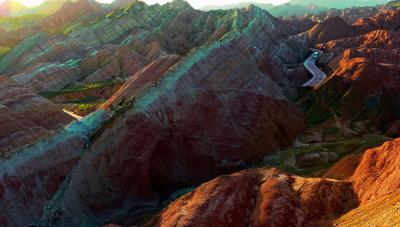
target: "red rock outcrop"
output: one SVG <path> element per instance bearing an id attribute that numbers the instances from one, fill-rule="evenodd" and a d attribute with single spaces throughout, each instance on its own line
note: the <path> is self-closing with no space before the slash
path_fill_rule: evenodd
<path id="1" fill-rule="evenodd" d="M 42 214 L 50 200 L 61 187 L 62 183 L 70 173 L 80 158 L 88 141 L 88 137 L 97 129 L 104 119 L 105 111 L 98 111 L 78 122 L 73 122 L 62 130 L 27 147 L 19 149 L 19 152 L 5 159 L 0 159 L 0 200 L 0 226 L 28 226 L 34 224 Z"/>
<path id="2" fill-rule="evenodd" d="M 84 80 L 82 80 L 82 83 L 87 84 L 102 81 L 118 79 L 125 79 L 129 77 L 144 68 L 148 62 L 146 58 L 135 51 L 128 48 L 112 46 L 111 45 L 107 48 L 101 50 L 93 56 L 90 56 L 84 59 L 80 67 L 83 75 L 86 75 Z M 158 56 L 154 57 L 157 58 Z"/>
<path id="3" fill-rule="evenodd" d="M 342 116 L 343 120 L 369 120 L 369 129 L 387 130 L 390 124 L 398 119 L 400 115 L 396 109 L 400 106 L 400 100 L 396 94 L 400 87 L 399 80 L 400 64 L 399 44 L 400 37 L 396 32 L 380 30 L 372 32 L 362 36 L 347 38 L 328 42 L 327 47 L 327 51 L 333 51 L 335 57 L 328 63 L 328 67 L 332 72 L 332 74 L 322 87 L 319 88 L 321 97 L 327 101 L 331 105 L 336 105 L 337 110 Z"/>
<path id="4" fill-rule="evenodd" d="M 368 225 L 369 226 L 400 226 L 400 218 L 399 214 L 400 204 L 400 191 L 397 191 L 389 195 L 380 197 L 376 201 L 366 204 L 347 213 L 338 219 L 334 221 L 333 225 L 341 227 L 360 227 Z"/>
<path id="5" fill-rule="evenodd" d="M 314 27 L 317 23 L 317 22 L 306 16 L 300 17 L 292 16 L 294 17 L 284 17 L 283 19 L 283 23 L 285 23 L 291 30 L 291 34 L 294 35 L 305 32 Z"/>
<path id="6" fill-rule="evenodd" d="M 11 155 L 11 152 L 18 148 L 28 145 L 41 138 L 52 135 L 56 130 L 64 126 L 73 120 L 66 114 L 50 101 L 37 95 L 31 91 L 18 85 L 15 81 L 5 77 L 0 77 L 0 156 Z"/>
<path id="7" fill-rule="evenodd" d="M 354 190 L 360 202 L 360 207 L 350 211 L 338 219 L 334 221 L 333 226 L 365 226 L 366 224 L 369 226 L 396 226 L 400 223 L 400 219 L 398 214 L 400 197 L 400 160 L 399 156 L 400 148 L 400 139 L 396 139 L 382 145 L 380 147 L 367 150 L 362 157 L 359 164 L 351 178 Z M 334 167 L 331 171 L 340 170 Z M 345 163 L 348 158 L 346 158 L 341 162 Z"/>
<path id="8" fill-rule="evenodd" d="M 328 18 L 338 16 L 345 20 L 347 23 L 352 25 L 358 20 L 361 18 L 365 18 L 373 16 L 379 12 L 381 8 L 377 7 L 351 7 L 353 8 L 341 9 L 331 9 L 326 12 L 316 16 L 318 16 L 318 18 L 324 17 L 322 18 Z"/>
<path id="9" fill-rule="evenodd" d="M 353 175 L 361 160 L 361 156 L 352 154 L 346 156 L 341 159 L 322 176 L 325 178 L 330 178 L 340 180 L 347 180 Z"/>
<path id="10" fill-rule="evenodd" d="M 83 148 L 86 142 L 84 138 L 63 133 L 56 137 L 45 140 L 31 147 L 21 151 L 16 155 L 6 160 L 0 160 L 0 164 L 2 168 L 0 171 L 0 226 L 27 226 L 31 224 L 39 218 L 48 202 L 54 195 L 63 181 L 78 161 Z"/>
<path id="11" fill-rule="evenodd" d="M 284 174 L 275 169 L 255 169 L 241 172 L 227 176 L 222 176 L 202 185 L 195 190 L 183 196 L 166 208 L 143 226 L 262 226 L 308 226 L 317 225 L 322 219 L 335 217 L 355 205 L 355 198 L 351 188 L 351 184 L 333 180 L 309 179 Z"/>
<path id="12" fill-rule="evenodd" d="M 124 84 L 104 105 L 105 108 L 114 108 L 114 106 L 123 104 L 125 101 L 137 96 L 144 90 L 150 86 L 155 84 L 159 80 L 161 79 L 162 75 L 177 62 L 179 56 L 175 55 L 166 56 L 159 58 L 144 68 L 139 72 L 130 77 Z"/>
<path id="13" fill-rule="evenodd" d="M 375 115 L 375 120 L 371 121 L 372 125 L 379 129 L 385 128 L 385 126 L 398 118 L 398 114 L 396 110 L 400 104 L 400 100 L 396 94 L 400 86 L 400 66 L 381 63 L 373 63 L 364 60 L 366 59 L 354 58 L 344 68 L 340 68 L 334 72 L 335 78 L 327 82 L 326 86 L 336 89 L 343 95 L 340 112 L 344 115 L 343 117 L 348 119 L 363 118 L 362 113 L 363 110 Z M 369 110 L 374 110 L 378 108 L 380 110 L 375 112 L 375 114 L 370 112 Z M 369 115 L 365 113 L 364 117 Z"/>
<path id="14" fill-rule="evenodd" d="M 335 52 L 336 53 L 340 53 L 347 49 L 352 48 L 377 48 L 387 50 L 391 50 L 400 48 L 400 34 L 397 32 L 389 30 L 376 30 L 366 34 L 355 37 L 350 37 L 332 41 L 319 46 L 324 47 L 326 50 Z"/>
<path id="15" fill-rule="evenodd" d="M 364 154 L 359 165 L 350 180 L 353 182 L 353 187 L 355 192 L 358 196 L 360 203 L 363 204 L 369 203 L 375 201 L 400 189 L 400 139 L 396 139 L 392 141 L 387 142 L 380 147 L 367 150 Z"/>
<path id="16" fill-rule="evenodd" d="M 312 45 L 320 43 L 325 43 L 332 40 L 335 40 L 347 37 L 353 37 L 357 35 L 357 34 L 354 30 L 351 25 L 347 24 L 342 18 L 338 17 L 332 17 L 322 22 L 317 24 L 312 28 L 306 32 L 300 34 L 294 37 L 295 39 L 300 40 L 308 45 Z"/>
<path id="17" fill-rule="evenodd" d="M 12 76 L 11 78 L 21 85 L 27 87 L 36 92 L 47 92 L 56 91 L 60 90 L 68 85 L 72 82 L 79 80 L 80 76 L 80 70 L 76 67 L 65 67 L 65 64 L 54 64 L 48 62 L 44 63 L 40 63 L 32 67 L 28 67 L 22 72 Z"/>
<path id="18" fill-rule="evenodd" d="M 328 63 L 329 68 L 334 71 L 342 67 L 346 67 L 346 66 L 351 59 L 360 58 L 366 59 L 368 61 L 375 63 L 392 64 L 396 65 L 400 65 L 400 49 L 395 49 L 387 50 L 375 48 L 360 48 L 354 47 L 346 50 L 341 54 L 333 59 Z"/>
<path id="19" fill-rule="evenodd" d="M 374 16 L 379 12 L 388 9 L 381 9 L 378 7 L 352 7 L 354 8 L 340 9 L 330 9 L 324 12 L 317 14 L 307 14 L 299 16 L 294 16 L 287 18 L 283 18 L 285 22 L 288 22 L 294 30 L 299 32 L 293 34 L 297 34 L 308 30 L 318 23 L 322 22 L 335 17 L 339 17 L 345 21 L 348 25 L 352 25 L 353 29 L 355 27 L 355 30 L 358 31 L 357 26 L 353 25 L 361 18 L 366 18 Z"/>
<path id="20" fill-rule="evenodd" d="M 356 29 L 360 34 L 364 34 L 375 30 L 391 30 L 396 31 L 398 30 L 398 26 L 400 22 L 400 9 L 396 9 L 398 10 L 383 10 L 375 15 L 374 16 L 362 18 L 356 21 L 354 25 L 354 29 Z"/>

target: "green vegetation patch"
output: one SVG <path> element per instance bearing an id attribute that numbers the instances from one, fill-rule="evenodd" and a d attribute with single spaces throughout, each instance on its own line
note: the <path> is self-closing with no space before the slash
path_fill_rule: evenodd
<path id="1" fill-rule="evenodd" d="M 91 109 L 97 108 L 98 104 L 96 103 L 81 103 L 83 104 L 78 104 L 76 107 L 78 110 L 83 112 L 88 110 Z"/>
<path id="2" fill-rule="evenodd" d="M 266 166 L 276 167 L 282 170 L 302 176 L 314 176 L 323 171 L 327 170 L 343 157 L 350 154 L 362 154 L 366 150 L 370 148 L 377 147 L 388 141 L 388 138 L 378 135 L 372 134 L 361 137 L 341 140 L 333 142 L 326 142 L 315 144 L 311 144 L 310 146 L 292 147 L 278 153 L 265 157 L 264 160 L 257 165 L 261 167 Z M 307 168 L 299 168 L 295 165 L 296 157 L 306 154 L 318 153 L 316 152 L 322 152 L 335 153 L 337 156 L 337 160 L 329 163 L 322 162 L 318 165 Z"/>
<path id="3" fill-rule="evenodd" d="M 4 56 L 6 54 L 12 49 L 8 47 L 6 47 L 0 46 L 0 58 Z"/>
<path id="4" fill-rule="evenodd" d="M 303 112 L 306 119 L 309 124 L 314 126 L 319 124 L 323 122 L 332 116 L 332 112 L 329 109 L 322 105 L 318 98 L 315 94 L 310 93 L 304 97 L 299 101 L 299 105 Z"/>
<path id="5" fill-rule="evenodd" d="M 70 85 L 59 91 L 55 92 L 43 92 L 39 94 L 47 98 L 51 98 L 56 96 L 69 93 L 73 93 L 77 92 L 84 91 L 99 89 L 109 86 L 110 86 L 123 83 L 124 82 L 113 80 L 107 80 L 109 81 L 105 81 L 97 82 L 85 85 Z"/>
<path id="6" fill-rule="evenodd" d="M 26 15 L 18 17 L 0 17 L 0 28 L 5 29 L 3 30 L 10 31 L 17 30 L 21 28 L 34 26 L 35 25 L 46 16 L 38 14 L 29 14 L 31 15 Z"/>

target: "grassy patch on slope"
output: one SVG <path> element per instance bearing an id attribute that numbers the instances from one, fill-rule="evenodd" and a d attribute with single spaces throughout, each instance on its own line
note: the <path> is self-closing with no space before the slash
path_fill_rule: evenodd
<path id="1" fill-rule="evenodd" d="M 53 92 L 43 92 L 39 94 L 47 98 L 51 98 L 55 96 L 65 94 L 91 90 L 100 89 L 108 86 L 122 83 L 121 81 L 111 80 L 107 80 L 109 81 L 105 81 L 97 82 L 85 85 L 70 85 L 59 91 Z"/>
<path id="2" fill-rule="evenodd" d="M 309 154 L 319 152 L 330 152 L 335 153 L 338 157 L 336 161 L 349 154 L 362 154 L 367 149 L 379 146 L 388 140 L 387 138 L 380 135 L 372 134 L 357 138 L 345 139 L 332 142 L 324 142 L 298 147 L 291 147 L 283 151 L 281 151 L 276 154 L 268 156 L 256 166 L 269 166 L 276 167 L 285 171 L 293 173 L 302 176 L 312 177 L 328 169 L 335 164 L 335 162 L 327 163 L 322 163 L 316 166 L 308 168 L 297 168 L 294 163 L 298 155 Z"/>

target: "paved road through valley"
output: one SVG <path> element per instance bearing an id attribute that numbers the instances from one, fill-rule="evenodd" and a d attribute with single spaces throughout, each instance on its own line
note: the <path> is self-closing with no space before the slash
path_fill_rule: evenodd
<path id="1" fill-rule="evenodd" d="M 305 87 L 315 87 L 321 83 L 326 77 L 326 74 L 319 69 L 315 64 L 318 58 L 314 58 L 312 53 L 312 55 L 309 57 L 308 57 L 304 63 L 305 68 L 311 73 L 313 77 L 307 82 L 301 86 Z M 318 52 L 319 53 L 318 57 L 319 56 L 323 53 L 323 51 L 315 49 L 310 49 L 314 52 Z"/>

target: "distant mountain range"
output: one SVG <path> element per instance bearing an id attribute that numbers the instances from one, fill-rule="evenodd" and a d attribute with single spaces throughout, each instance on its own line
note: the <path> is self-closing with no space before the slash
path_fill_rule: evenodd
<path id="1" fill-rule="evenodd" d="M 268 11 L 273 15 L 278 17 L 281 16 L 295 16 L 307 14 L 316 14 L 329 9 L 325 7 L 320 7 L 316 5 L 311 3 L 307 5 L 288 3 L 283 4 L 279 5 L 268 4 L 264 4 L 253 2 L 245 2 L 243 3 L 232 4 L 220 6 L 208 6 L 201 8 L 201 10 L 208 11 L 218 9 L 224 9 L 222 10 L 232 9 L 243 8 L 250 5 L 254 5 L 258 7 Z"/>
<path id="2" fill-rule="evenodd" d="M 384 4 L 390 2 L 390 0 L 350 0 L 352 1 L 346 0 L 290 0 L 290 3 L 294 4 L 303 5 L 307 5 L 314 4 L 320 7 L 341 9 L 354 7 L 373 6 Z"/>
<path id="3" fill-rule="evenodd" d="M 307 14 L 317 14 L 328 10 L 328 8 L 318 6 L 314 4 L 304 5 L 288 3 L 280 5 L 279 5 L 272 8 L 273 9 L 268 10 L 271 14 L 277 17 L 282 16 L 299 16 Z"/>
<path id="4" fill-rule="evenodd" d="M 244 2 L 240 3 L 231 4 L 223 5 L 210 5 L 202 7 L 200 10 L 207 11 L 213 10 L 220 9 L 226 10 L 231 9 L 243 8 L 249 5 L 254 5 L 260 8 L 267 10 L 274 8 L 274 5 L 269 3 L 270 4 L 266 4 L 254 2 Z"/>
<path id="5" fill-rule="evenodd" d="M 259 3 L 252 1 L 232 4 L 220 5 L 211 5 L 200 8 L 205 11 L 220 9 L 226 10 L 229 9 L 242 8 L 252 4 L 258 7 L 268 11 L 275 16 L 285 16 L 302 15 L 308 13 L 318 13 L 326 10 L 330 8 L 336 8 L 340 9 L 352 7 L 371 6 L 383 4 L 389 2 L 389 0 L 354 0 L 350 1 L 346 0 L 337 0 L 333 1 L 329 0 L 290 0 L 289 2 L 281 5 L 274 5 L 270 3 L 267 4 Z M 60 9 L 63 4 L 71 0 L 47 0 L 35 7 L 26 7 L 14 0 L 6 0 L 0 4 L 0 17 L 15 17 L 33 14 L 50 15 Z M 112 9 L 125 7 L 140 0 L 116 0 L 109 4 L 100 4 L 106 9 Z"/>
<path id="6" fill-rule="evenodd" d="M 317 13 L 332 8 L 342 9 L 347 8 L 353 7 L 372 6 L 384 4 L 390 2 L 389 0 L 351 0 L 353 1 L 345 0 L 334 0 L 336 1 L 328 0 L 291 0 L 284 4 L 278 5 L 257 3 L 252 1 L 239 3 L 235 4 L 219 5 L 220 6 L 214 5 L 205 6 L 200 9 L 206 11 L 220 9 L 228 10 L 229 9 L 242 8 L 252 4 L 268 11 L 275 16 L 285 16 L 302 15 L 306 13 Z"/>

